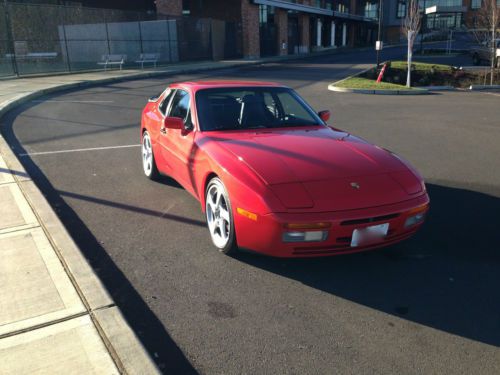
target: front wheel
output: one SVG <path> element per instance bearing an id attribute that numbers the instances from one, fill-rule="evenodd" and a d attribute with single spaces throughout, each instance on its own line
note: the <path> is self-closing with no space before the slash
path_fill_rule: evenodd
<path id="1" fill-rule="evenodd" d="M 144 174 L 151 180 L 155 180 L 159 177 L 159 173 L 155 162 L 151 140 L 149 133 L 146 131 L 144 131 L 142 139 L 141 149 L 142 155 L 142 161 Z"/>
<path id="2" fill-rule="evenodd" d="M 206 218 L 208 227 L 213 244 L 222 252 L 226 254 L 232 254 L 236 252 L 237 248 L 233 216 L 228 194 L 226 189 L 222 182 L 219 178 L 215 177 L 209 183 L 206 190 Z"/>

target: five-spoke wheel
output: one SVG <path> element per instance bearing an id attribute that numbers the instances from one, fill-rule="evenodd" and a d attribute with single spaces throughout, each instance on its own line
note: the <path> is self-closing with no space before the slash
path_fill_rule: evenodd
<path id="1" fill-rule="evenodd" d="M 159 174 L 155 163 L 151 140 L 149 133 L 146 130 L 143 134 L 141 150 L 142 150 L 142 156 L 143 168 L 145 175 L 149 178 L 153 180 L 157 178 Z"/>
<path id="2" fill-rule="evenodd" d="M 228 195 L 226 190 L 222 182 L 219 178 L 215 177 L 209 183 L 206 192 L 206 218 L 212 241 L 219 250 L 227 254 L 236 251 L 236 242 L 234 230 L 234 226 L 232 212 Z"/>

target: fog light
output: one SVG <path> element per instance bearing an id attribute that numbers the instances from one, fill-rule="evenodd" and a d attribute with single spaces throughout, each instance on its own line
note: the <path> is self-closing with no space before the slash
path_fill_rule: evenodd
<path id="1" fill-rule="evenodd" d="M 411 216 L 407 218 L 405 224 L 405 228 L 421 223 L 424 219 L 425 215 L 425 212 L 422 212 L 415 215 Z"/>
<path id="2" fill-rule="evenodd" d="M 284 232 L 282 238 L 284 242 L 317 242 L 326 240 L 328 236 L 328 231 L 293 231 L 291 232 Z"/>

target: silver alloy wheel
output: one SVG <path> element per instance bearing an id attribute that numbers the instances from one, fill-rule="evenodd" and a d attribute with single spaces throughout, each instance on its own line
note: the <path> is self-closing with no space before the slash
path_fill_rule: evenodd
<path id="1" fill-rule="evenodd" d="M 149 177 L 152 174 L 153 170 L 153 154 L 150 136 L 149 136 L 148 132 L 144 132 L 143 136 L 142 147 L 142 156 L 144 173 Z"/>
<path id="2" fill-rule="evenodd" d="M 212 182 L 207 192 L 206 203 L 206 213 L 208 225 L 211 237 L 214 244 L 217 248 L 222 249 L 227 245 L 230 238 L 231 224 L 231 218 L 229 212 L 229 207 L 226 201 L 224 187 L 220 181 L 217 180 Z"/>

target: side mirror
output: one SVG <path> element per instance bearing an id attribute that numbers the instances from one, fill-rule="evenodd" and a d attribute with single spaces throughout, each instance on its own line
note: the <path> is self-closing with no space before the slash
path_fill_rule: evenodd
<path id="1" fill-rule="evenodd" d="M 174 129 L 183 130 L 184 128 L 184 120 L 178 117 L 165 117 L 164 122 L 164 128 L 170 129 Z"/>
<path id="2" fill-rule="evenodd" d="M 325 122 L 327 122 L 330 118 L 331 115 L 329 110 L 326 110 L 318 112 L 319 117 Z"/>

